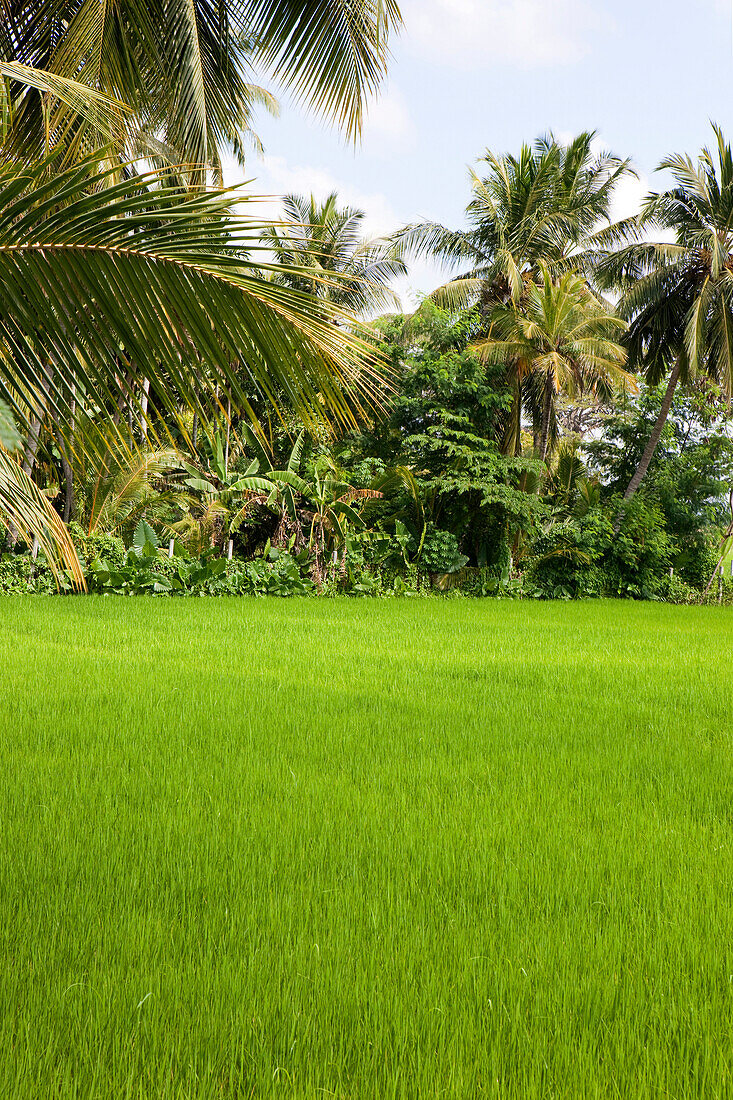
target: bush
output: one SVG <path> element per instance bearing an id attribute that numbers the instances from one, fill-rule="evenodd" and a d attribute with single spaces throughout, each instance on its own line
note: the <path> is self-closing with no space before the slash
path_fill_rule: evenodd
<path id="1" fill-rule="evenodd" d="M 419 561 L 419 565 L 421 570 L 430 574 L 447 574 L 456 572 L 468 563 L 468 557 L 460 553 L 458 541 L 455 535 L 451 532 L 438 528 L 433 524 L 428 524 Z"/>
<path id="2" fill-rule="evenodd" d="M 675 542 L 666 531 L 664 514 L 658 505 L 648 503 L 641 495 L 628 502 L 615 502 L 611 512 L 615 517 L 623 509 L 623 518 L 619 531 L 614 536 L 605 557 L 610 574 L 618 577 L 616 590 L 613 594 L 644 598 L 658 596 L 675 554 Z"/>
<path id="3" fill-rule="evenodd" d="M 613 542 L 613 521 L 601 509 L 592 509 L 582 518 L 569 522 L 555 525 L 536 539 L 531 557 L 525 571 L 525 582 L 543 598 L 594 597 L 610 594 L 617 582 L 616 576 L 606 570 L 604 559 Z"/>
<path id="4" fill-rule="evenodd" d="M 235 560 L 230 562 L 210 551 L 198 557 L 189 557 L 180 551 L 171 559 L 148 541 L 141 547 L 135 545 L 127 553 L 121 565 L 113 566 L 104 559 L 96 559 L 90 564 L 88 584 L 91 590 L 106 594 L 127 595 L 173 595 L 180 596 L 203 595 L 269 595 L 282 596 L 305 595 L 313 590 L 312 582 L 300 569 L 307 566 L 307 555 L 293 556 L 286 552 L 272 549 L 267 560 L 261 559 L 245 562 Z"/>
<path id="5" fill-rule="evenodd" d="M 127 551 L 122 539 L 110 533 L 103 533 L 87 534 L 77 522 L 71 522 L 69 528 L 78 555 L 83 566 L 88 567 L 96 559 L 103 559 L 110 565 L 114 567 L 121 567 L 124 563 Z"/>
<path id="6" fill-rule="evenodd" d="M 19 554 L 7 553 L 0 558 L 0 594 L 54 594 L 58 589 L 52 572 L 43 559 L 35 561 L 27 554 Z"/>
<path id="7" fill-rule="evenodd" d="M 671 576 L 666 576 L 659 585 L 658 594 L 659 598 L 669 603 L 676 604 L 689 604 L 697 602 L 700 598 L 700 592 L 689 584 L 676 573 Z"/>
<path id="8" fill-rule="evenodd" d="M 608 508 L 598 507 L 590 509 L 585 516 L 555 526 L 537 538 L 526 573 L 527 580 L 545 598 L 621 597 L 644 598 L 664 598 L 662 592 L 676 549 L 674 541 L 666 531 L 664 517 L 660 509 L 638 497 L 626 504 L 617 499 Z M 619 531 L 613 529 L 621 510 L 623 515 Z"/>
<path id="9" fill-rule="evenodd" d="M 721 551 L 720 534 L 717 530 L 705 529 L 681 541 L 680 552 L 673 561 L 675 569 L 686 582 L 695 588 L 704 590 L 717 566 Z"/>

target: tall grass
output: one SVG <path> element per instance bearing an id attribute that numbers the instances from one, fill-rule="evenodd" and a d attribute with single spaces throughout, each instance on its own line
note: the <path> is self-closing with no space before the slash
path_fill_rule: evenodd
<path id="1" fill-rule="evenodd" d="M 478 601 L 26 600 L 0 600 L 0 959 L 0 1098 L 164 1099 L 253 1097 L 344 1098 L 726 1097 L 733 1095 L 733 766 L 732 755 L 733 611 L 620 603 L 538 604 Z"/>

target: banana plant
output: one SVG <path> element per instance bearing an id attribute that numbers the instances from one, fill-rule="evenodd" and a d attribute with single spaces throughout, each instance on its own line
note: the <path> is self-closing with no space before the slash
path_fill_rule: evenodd
<path id="1" fill-rule="evenodd" d="M 363 529 L 367 525 L 356 506 L 357 502 L 382 497 L 379 490 L 368 488 L 358 489 L 349 484 L 330 456 L 324 456 L 314 464 L 312 479 L 308 482 L 306 494 L 307 504 L 302 516 L 310 523 L 308 542 L 315 552 L 316 572 L 320 569 L 324 557 L 328 549 L 337 549 L 345 544 L 348 529 Z"/>
<path id="2" fill-rule="evenodd" d="M 184 542 L 202 549 L 206 543 L 213 548 L 223 540 L 226 530 L 235 531 L 253 503 L 264 503 L 273 489 L 270 480 L 258 475 L 260 461 L 256 457 L 244 472 L 231 471 L 221 436 L 217 434 L 209 438 L 210 445 L 205 469 L 182 458 L 181 465 L 185 475 L 181 484 L 188 490 L 193 506 L 188 508 L 181 520 L 166 527 L 174 537 L 182 538 Z M 232 458 L 236 459 L 236 448 L 232 453 Z"/>
<path id="3" fill-rule="evenodd" d="M 314 556 L 313 573 L 318 584 L 323 580 L 325 555 L 331 549 L 344 549 L 348 531 L 363 529 L 366 525 L 355 502 L 382 497 L 378 489 L 359 489 L 352 486 L 330 456 L 322 456 L 316 460 L 310 476 L 304 476 L 301 469 L 306 438 L 305 429 L 298 435 L 285 468 L 277 470 L 269 466 L 267 453 L 253 431 L 246 426 L 244 430 L 249 445 L 255 454 L 255 461 L 261 469 L 260 477 L 272 486 L 263 503 L 279 515 L 279 524 L 271 542 L 273 546 L 293 545 L 298 550 L 306 543 Z M 231 524 L 234 530 L 242 522 L 250 505 L 251 499 L 242 508 Z"/>
<path id="4" fill-rule="evenodd" d="M 235 531 L 240 527 L 254 503 L 262 503 L 279 517 L 278 526 L 271 540 L 274 547 L 284 547 L 294 535 L 296 549 L 300 549 L 304 542 L 298 507 L 299 497 L 308 497 L 309 482 L 302 477 L 300 472 L 307 433 L 303 429 L 295 441 L 285 469 L 273 469 L 267 452 L 254 431 L 245 425 L 242 430 L 244 438 L 255 457 L 247 472 L 248 478 L 257 477 L 258 485 L 253 484 L 249 495 L 231 522 L 230 530 Z M 265 486 L 265 497 L 260 497 L 261 485 Z"/>

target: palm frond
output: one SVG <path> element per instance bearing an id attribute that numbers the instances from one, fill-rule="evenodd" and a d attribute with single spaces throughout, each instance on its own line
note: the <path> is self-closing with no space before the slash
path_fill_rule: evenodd
<path id="1" fill-rule="evenodd" d="M 12 529 L 30 544 L 35 538 L 57 580 L 65 570 L 73 587 L 79 590 L 86 589 L 83 572 L 72 540 L 67 529 L 54 509 L 32 480 L 22 470 L 19 462 L 6 451 L 0 447 L 0 525 Z"/>
<path id="2" fill-rule="evenodd" d="M 69 419 L 69 395 L 81 389 L 88 402 L 100 408 L 117 406 L 121 376 L 128 369 L 149 383 L 151 398 L 179 422 L 181 403 L 197 410 L 205 420 L 219 384 L 225 386 L 235 407 L 253 416 L 243 382 L 278 410 L 284 402 L 308 423 L 323 423 L 327 412 L 343 422 L 353 422 L 354 410 L 371 401 L 379 371 L 374 351 L 353 330 L 353 317 L 329 303 L 262 279 L 262 266 L 248 257 L 261 249 L 262 224 L 230 210 L 234 201 L 246 204 L 246 196 L 230 190 L 181 196 L 158 171 L 114 182 L 91 161 L 49 175 L 46 161 L 20 176 L 12 165 L 0 166 L 0 394 L 12 402 L 17 394 L 34 414 L 45 415 L 47 406 L 39 406 L 39 383 L 46 392 L 49 410 L 62 424 Z M 132 390 L 127 397 L 139 408 L 139 397 Z"/>
<path id="3" fill-rule="evenodd" d="M 359 136 L 368 98 L 377 90 L 385 75 L 389 52 L 389 39 L 401 26 L 401 16 L 396 0 L 241 0 L 242 26 L 252 48 L 254 61 L 263 63 L 275 74 L 279 83 L 318 113 L 334 120 L 352 139 Z"/>

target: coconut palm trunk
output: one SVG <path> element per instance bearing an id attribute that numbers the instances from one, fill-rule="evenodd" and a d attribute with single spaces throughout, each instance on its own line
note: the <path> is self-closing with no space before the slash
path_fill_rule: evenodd
<path id="1" fill-rule="evenodd" d="M 141 443 L 147 442 L 148 417 L 148 411 L 150 384 L 150 379 L 144 378 L 142 382 L 142 390 L 140 402 L 140 413 L 139 422 Z"/>
<path id="2" fill-rule="evenodd" d="M 646 473 L 652 458 L 655 452 L 670 411 L 681 372 L 681 364 L 680 357 L 678 357 L 669 379 L 667 389 L 655 424 L 640 461 L 624 493 L 624 501 L 632 498 L 638 489 Z"/>
<path id="3" fill-rule="evenodd" d="M 42 421 L 40 415 L 34 415 L 30 423 L 30 427 L 27 438 L 22 465 L 22 472 L 28 476 L 31 475 L 35 464 L 39 443 Z"/>
<path id="4" fill-rule="evenodd" d="M 515 380 L 513 396 L 502 444 L 502 454 L 521 457 L 522 451 L 521 426 L 522 408 L 522 397 L 521 384 L 520 380 Z"/>
<path id="5" fill-rule="evenodd" d="M 65 436 L 60 423 L 56 415 L 52 414 L 54 425 L 54 433 L 60 458 L 63 481 L 63 509 L 62 516 L 64 523 L 68 523 L 74 512 L 75 505 L 74 474 L 73 464 L 70 455 L 70 450 L 73 454 L 76 413 L 76 396 L 73 389 L 69 401 L 69 413 L 68 436 Z"/>
<path id="6" fill-rule="evenodd" d="M 64 500 L 62 516 L 64 523 L 68 523 L 72 516 L 74 505 L 74 495 L 73 468 L 70 462 L 63 437 L 60 432 L 57 437 L 57 444 L 59 449 L 64 485 Z"/>
<path id="7" fill-rule="evenodd" d="M 22 473 L 30 478 L 34 469 L 38 450 L 43 419 L 41 410 L 36 410 L 31 418 L 21 466 Z M 12 521 L 7 530 L 7 543 L 10 548 L 14 548 L 18 540 L 18 529 Z M 43 406 L 45 408 L 48 391 L 48 383 L 46 377 L 41 377 L 41 386 Z"/>
<path id="8" fill-rule="evenodd" d="M 31 478 L 34 469 L 40 440 L 40 435 L 47 403 L 49 388 L 49 378 L 41 375 L 40 382 L 41 399 L 40 406 L 34 410 L 30 421 L 22 465 L 21 467 L 24 474 Z M 50 379 L 52 384 L 54 375 L 52 367 Z"/>
<path id="9" fill-rule="evenodd" d="M 551 415 L 553 396 L 554 396 L 552 379 L 549 372 L 545 382 L 543 402 L 540 441 L 540 458 L 545 463 L 547 456 Z"/>

